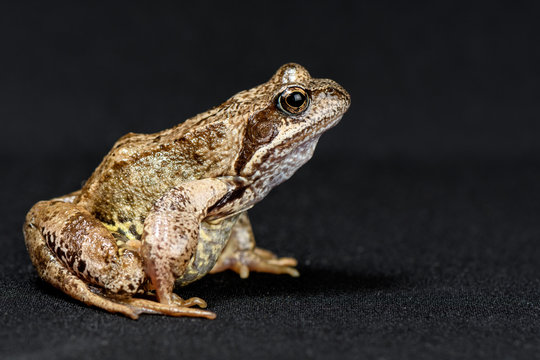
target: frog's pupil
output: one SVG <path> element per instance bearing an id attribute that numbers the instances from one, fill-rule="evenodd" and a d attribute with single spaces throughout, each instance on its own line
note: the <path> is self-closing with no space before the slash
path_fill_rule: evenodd
<path id="1" fill-rule="evenodd" d="M 303 94 L 299 92 L 294 92 L 287 96 L 286 101 L 289 106 L 299 108 L 297 107 L 301 107 L 305 103 L 305 98 Z"/>

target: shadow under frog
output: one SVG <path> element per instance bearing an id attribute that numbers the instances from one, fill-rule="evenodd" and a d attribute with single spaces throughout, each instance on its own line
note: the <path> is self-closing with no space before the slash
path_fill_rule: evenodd
<path id="1" fill-rule="evenodd" d="M 205 278 L 184 289 L 186 294 L 196 294 L 212 299 L 216 306 L 226 303 L 231 299 L 237 299 L 241 297 L 258 298 L 272 289 L 272 297 L 289 296 L 313 296 L 329 294 L 344 294 L 350 296 L 358 295 L 376 291 L 382 291 L 396 289 L 408 284 L 408 277 L 404 274 L 391 274 L 377 273 L 371 274 L 346 271 L 340 271 L 336 269 L 318 268 L 302 268 L 302 277 L 297 279 L 291 278 L 284 280 L 262 274 L 257 274 L 248 281 L 241 281 L 226 273 L 221 273 L 214 276 Z M 62 298 L 61 293 L 50 288 L 36 278 L 32 278 L 32 283 L 44 293 L 50 296 Z"/>

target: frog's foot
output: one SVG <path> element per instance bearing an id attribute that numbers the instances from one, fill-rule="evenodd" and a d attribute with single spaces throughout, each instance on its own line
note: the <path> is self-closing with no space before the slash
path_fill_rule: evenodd
<path id="1" fill-rule="evenodd" d="M 166 304 L 150 300 L 138 298 L 133 298 L 122 300 L 121 303 L 131 309 L 136 316 L 143 313 L 148 314 L 158 314 L 179 317 L 201 317 L 209 319 L 216 319 L 216 314 L 210 311 L 192 308 L 191 306 L 196 306 L 206 307 L 206 302 L 199 298 L 191 298 L 187 300 L 182 300 L 181 298 L 177 297 L 181 302 L 176 301 L 172 304 Z"/>
<path id="2" fill-rule="evenodd" d="M 294 268 L 298 262 L 293 258 L 288 257 L 278 258 L 273 252 L 255 247 L 254 249 L 238 251 L 231 254 L 223 254 L 218 261 L 210 273 L 215 273 L 230 269 L 239 274 L 241 278 L 248 278 L 250 271 L 278 274 L 288 274 L 291 276 L 296 277 L 300 276 L 298 270 Z"/>

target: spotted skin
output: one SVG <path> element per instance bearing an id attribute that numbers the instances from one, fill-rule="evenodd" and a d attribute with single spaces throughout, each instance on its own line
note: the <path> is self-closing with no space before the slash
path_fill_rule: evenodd
<path id="1" fill-rule="evenodd" d="M 298 276 L 295 259 L 279 258 L 271 252 L 256 247 L 251 226 L 246 211 L 266 196 L 270 190 L 287 179 L 311 157 L 321 134 L 338 123 L 350 103 L 350 97 L 343 88 L 332 80 L 312 78 L 306 69 L 296 64 L 286 64 L 279 69 L 268 82 L 235 95 L 219 106 L 196 116 L 172 128 L 153 134 L 128 134 L 119 139 L 80 190 L 62 197 L 39 202 L 28 212 L 24 226 L 25 242 L 33 263 L 42 278 L 67 294 L 87 304 L 135 318 L 143 313 L 214 318 L 214 313 L 196 307 L 206 307 L 206 303 L 200 298 L 183 299 L 173 292 L 175 285 L 186 285 L 208 274 L 230 269 L 245 277 L 252 271 Z M 292 101 L 288 98 L 296 90 L 297 97 Z"/>

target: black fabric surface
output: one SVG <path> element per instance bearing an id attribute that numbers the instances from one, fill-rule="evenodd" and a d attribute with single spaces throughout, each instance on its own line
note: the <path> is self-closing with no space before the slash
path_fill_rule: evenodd
<path id="1" fill-rule="evenodd" d="M 1 58 L 0 109 L 1 126 L 0 235 L 3 256 L 0 265 L 0 358 L 13 359 L 121 358 L 324 359 L 540 359 L 540 233 L 539 58 L 536 17 L 538 9 L 531 5 L 431 3 L 404 6 L 377 2 L 277 2 L 267 5 L 214 3 L 86 6 L 81 4 L 23 3 L 3 4 L 0 13 Z M 238 91 L 266 81 L 281 64 L 292 60 L 304 64 L 315 77 L 331 77 L 351 92 L 353 105 L 340 124 L 323 136 L 313 159 L 250 212 L 258 244 L 283 256 L 295 256 L 299 261 L 300 278 L 253 273 L 246 281 L 230 272 L 210 276 L 177 291 L 182 297 L 199 296 L 219 315 L 216 320 L 143 316 L 135 321 L 77 303 L 38 279 L 25 250 L 21 228 L 26 211 L 36 202 L 78 189 L 116 139 L 128 131 L 151 132 L 167 128 L 226 99 Z"/>

